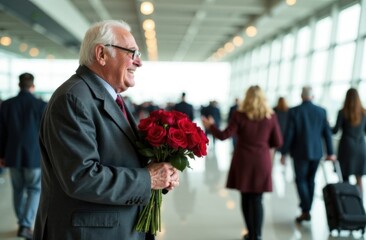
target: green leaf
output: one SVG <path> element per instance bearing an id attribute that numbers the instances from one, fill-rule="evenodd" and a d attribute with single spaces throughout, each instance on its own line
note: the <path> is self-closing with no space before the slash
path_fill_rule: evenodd
<path id="1" fill-rule="evenodd" d="M 178 155 L 176 155 L 172 157 L 171 156 L 170 161 L 173 166 L 174 167 L 181 171 L 183 171 L 188 165 L 189 167 L 189 162 L 186 156 Z"/>
<path id="2" fill-rule="evenodd" d="M 194 159 L 195 157 L 193 152 L 189 152 L 188 155 L 191 159 Z"/>
<path id="3" fill-rule="evenodd" d="M 151 158 L 154 157 L 154 151 L 153 153 L 152 149 L 146 148 L 142 148 L 144 149 L 139 149 L 139 151 L 143 156 Z"/>
<path id="4" fill-rule="evenodd" d="M 146 148 L 145 144 L 139 141 L 136 141 L 136 146 L 141 149 Z"/>

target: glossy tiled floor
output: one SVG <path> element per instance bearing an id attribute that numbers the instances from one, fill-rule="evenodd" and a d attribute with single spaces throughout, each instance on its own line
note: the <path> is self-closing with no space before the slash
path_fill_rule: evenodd
<path id="1" fill-rule="evenodd" d="M 164 196 L 162 214 L 163 223 L 162 230 L 158 235 L 157 240 L 240 240 L 246 228 L 241 215 L 238 192 L 224 188 L 232 150 L 230 141 L 216 142 L 215 148 L 210 146 L 208 156 L 204 159 L 197 159 L 191 163 L 192 168 L 181 173 L 181 183 L 178 188 Z M 347 232 L 341 232 L 341 236 L 334 236 L 330 235 L 328 230 L 321 190 L 324 185 L 324 177 L 321 167 L 316 178 L 317 185 L 312 214 L 312 221 L 299 226 L 294 223 L 294 219 L 299 213 L 297 196 L 293 180 L 292 168 L 290 164 L 286 167 L 281 167 L 275 157 L 273 170 L 274 192 L 264 194 L 265 218 L 263 240 L 293 240 L 297 239 L 312 240 L 351 239 L 364 239 L 358 231 L 351 235 Z M 11 189 L 7 174 L 2 177 L 6 181 L 0 184 L 0 240 L 15 240 L 17 226 L 11 203 Z M 325 168 L 328 173 L 329 182 L 337 181 L 336 177 L 331 170 L 331 165 L 326 164 Z"/>

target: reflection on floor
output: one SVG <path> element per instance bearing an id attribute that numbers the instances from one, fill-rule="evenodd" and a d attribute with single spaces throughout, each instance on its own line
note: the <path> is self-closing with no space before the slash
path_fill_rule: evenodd
<path id="1" fill-rule="evenodd" d="M 158 233 L 157 240 L 240 240 L 245 230 L 245 225 L 241 215 L 238 191 L 224 189 L 232 152 L 231 141 L 226 141 L 217 141 L 215 147 L 210 146 L 208 157 L 191 161 L 191 168 L 181 173 L 179 187 L 163 197 L 162 221 L 162 231 Z M 265 218 L 263 240 L 293 240 L 297 239 L 310 240 L 355 239 L 364 239 L 359 232 L 350 233 L 342 231 L 339 237 L 337 233 L 329 234 L 322 195 L 322 188 L 325 184 L 323 171 L 320 167 L 316 180 L 316 192 L 312 212 L 312 221 L 299 226 L 295 224 L 294 219 L 299 213 L 297 195 L 294 184 L 291 162 L 285 167 L 278 165 L 278 158 L 275 158 L 273 170 L 274 192 L 264 194 Z M 11 189 L 7 174 L 4 175 L 5 182 L 0 184 L 0 239 L 12 240 L 19 239 L 15 237 L 17 226 L 11 203 Z M 338 179 L 327 162 L 324 166 L 328 176 L 328 182 L 333 182 Z"/>

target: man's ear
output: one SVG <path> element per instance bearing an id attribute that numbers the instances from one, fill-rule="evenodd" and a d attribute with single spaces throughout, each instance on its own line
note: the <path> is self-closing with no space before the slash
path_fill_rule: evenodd
<path id="1" fill-rule="evenodd" d="M 106 49 L 103 45 L 100 44 L 95 47 L 95 54 L 96 60 L 101 66 L 105 66 L 106 62 L 106 56 L 107 58 Z"/>
<path id="2" fill-rule="evenodd" d="M 35 85 L 32 85 L 29 89 L 29 90 L 32 94 L 35 90 Z"/>

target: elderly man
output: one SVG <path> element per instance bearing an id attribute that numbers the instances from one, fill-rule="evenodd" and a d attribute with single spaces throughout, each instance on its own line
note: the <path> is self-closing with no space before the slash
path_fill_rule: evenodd
<path id="1" fill-rule="evenodd" d="M 139 139 L 135 120 L 121 98 L 120 93 L 135 85 L 135 72 L 142 64 L 138 47 L 127 23 L 110 20 L 96 23 L 87 31 L 81 46 L 79 61 L 80 65 L 75 74 L 56 90 L 50 100 L 41 125 L 40 138 L 42 154 L 42 187 L 41 198 L 35 226 L 35 239 L 70 240 L 88 239 L 133 240 L 154 239 L 144 233 L 136 232 L 134 228 L 140 211 L 148 203 L 152 189 L 166 189 L 171 190 L 178 185 L 179 177 L 177 170 L 168 163 L 152 163 L 140 155 L 135 143 Z"/>

